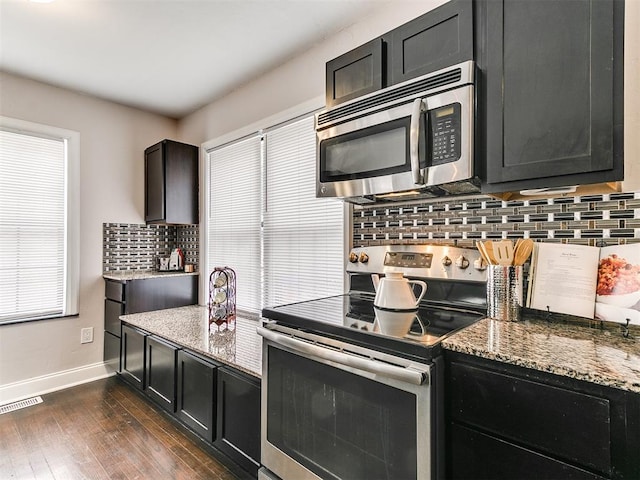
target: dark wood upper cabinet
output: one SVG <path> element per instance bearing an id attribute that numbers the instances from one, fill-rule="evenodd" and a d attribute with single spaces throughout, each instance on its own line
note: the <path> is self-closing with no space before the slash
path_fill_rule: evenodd
<path id="1" fill-rule="evenodd" d="M 145 223 L 190 224 L 195 224 L 199 223 L 198 202 L 198 147 L 169 140 L 165 140 L 145 149 Z"/>
<path id="2" fill-rule="evenodd" d="M 381 89 L 383 85 L 383 40 L 378 38 L 326 63 L 326 106 L 330 107 L 346 101 Z"/>
<path id="3" fill-rule="evenodd" d="M 482 188 L 486 193 L 568 185 L 582 185 L 623 180 L 623 57 L 624 1 L 576 0 L 481 0 L 476 2 L 476 33 L 478 74 L 478 161 L 486 163 L 486 184 Z"/>
<path id="4" fill-rule="evenodd" d="M 397 84 L 419 76 L 469 60 L 473 60 L 473 5 L 471 0 L 453 0 L 395 29 L 384 37 L 389 39 L 389 49 L 390 85 Z"/>
<path id="5" fill-rule="evenodd" d="M 326 63 L 326 106 L 330 107 L 398 83 L 468 60 L 473 60 L 473 5 L 471 0 L 453 0 L 393 30 Z"/>

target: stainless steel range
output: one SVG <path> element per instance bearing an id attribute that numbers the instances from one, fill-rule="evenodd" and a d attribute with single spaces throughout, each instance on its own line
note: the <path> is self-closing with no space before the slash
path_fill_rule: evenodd
<path id="1" fill-rule="evenodd" d="M 476 250 L 437 246 L 382 246 L 357 249 L 350 253 L 347 269 L 350 279 L 349 294 L 263 309 L 265 323 L 257 330 L 264 338 L 263 347 L 261 473 L 261 478 L 306 479 L 418 479 L 443 478 L 442 398 L 443 366 L 440 346 L 442 339 L 482 318 L 486 311 L 486 268 Z"/>

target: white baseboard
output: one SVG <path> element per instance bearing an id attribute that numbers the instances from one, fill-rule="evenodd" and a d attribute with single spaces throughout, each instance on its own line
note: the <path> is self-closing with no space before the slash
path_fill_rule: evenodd
<path id="1" fill-rule="evenodd" d="M 0 405 L 10 403 L 34 396 L 41 395 L 100 379 L 113 375 L 115 374 L 107 369 L 103 362 L 97 363 L 29 379 L 22 381 L 0 386 Z"/>

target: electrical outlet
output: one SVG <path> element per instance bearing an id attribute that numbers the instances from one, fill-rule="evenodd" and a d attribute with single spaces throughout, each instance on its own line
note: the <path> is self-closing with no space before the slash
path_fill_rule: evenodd
<path id="1" fill-rule="evenodd" d="M 82 328 L 81 331 L 81 342 L 82 344 L 86 343 L 90 343 L 93 342 L 93 327 L 88 327 L 86 328 Z"/>

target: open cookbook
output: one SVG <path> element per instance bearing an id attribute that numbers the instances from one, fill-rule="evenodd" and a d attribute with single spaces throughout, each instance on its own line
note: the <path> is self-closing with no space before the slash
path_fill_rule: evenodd
<path id="1" fill-rule="evenodd" d="M 603 248 L 568 244 L 536 243 L 531 260 L 530 280 L 526 306 L 529 308 L 621 323 L 640 324 L 640 244 L 618 245 Z"/>

